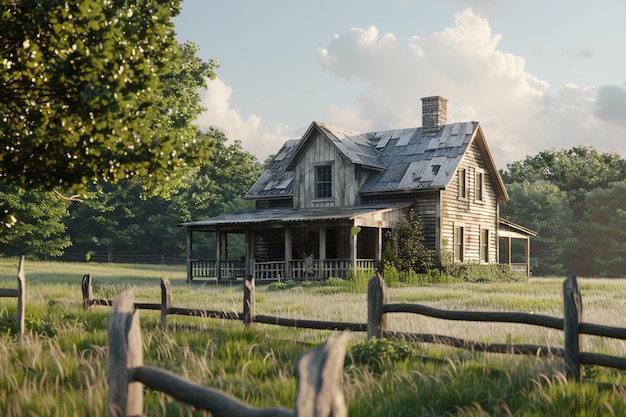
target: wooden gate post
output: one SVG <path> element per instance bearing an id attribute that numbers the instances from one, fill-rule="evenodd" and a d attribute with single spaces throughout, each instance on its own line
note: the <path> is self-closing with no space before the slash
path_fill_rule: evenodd
<path id="1" fill-rule="evenodd" d="M 83 309 L 87 310 L 91 307 L 93 298 L 92 279 L 90 273 L 83 276 L 81 285 L 82 291 L 82 299 Z"/>
<path id="2" fill-rule="evenodd" d="M 254 322 L 255 312 L 255 286 L 254 275 L 248 274 L 244 280 L 244 289 L 243 312 L 243 319 L 244 325 L 248 326 Z"/>
<path id="3" fill-rule="evenodd" d="M 118 295 L 113 302 L 113 310 L 108 321 L 108 341 L 109 357 L 108 380 L 109 389 L 107 411 L 109 417 L 139 416 L 143 414 L 143 384 L 139 382 L 128 382 L 134 379 L 129 375 L 133 368 L 143 366 L 143 356 L 141 334 L 139 318 L 139 310 L 134 310 L 134 294 L 132 290 L 126 290 Z"/>
<path id="4" fill-rule="evenodd" d="M 167 316 L 172 306 L 172 302 L 171 285 L 170 280 L 166 277 L 162 277 L 160 285 L 161 285 L 161 306 L 160 329 L 166 329 L 166 324 Z"/>
<path id="5" fill-rule="evenodd" d="M 386 288 L 385 283 L 381 275 L 377 271 L 377 275 L 372 278 L 368 281 L 368 303 L 367 339 L 382 338 L 387 328 L 387 323 L 386 314 L 383 313 L 383 307 L 387 302 Z"/>
<path id="6" fill-rule="evenodd" d="M 582 300 L 575 275 L 571 275 L 563 282 L 564 312 L 564 356 L 566 372 L 566 376 L 571 379 L 581 380 L 580 360 L 581 340 L 579 330 L 582 320 Z"/>

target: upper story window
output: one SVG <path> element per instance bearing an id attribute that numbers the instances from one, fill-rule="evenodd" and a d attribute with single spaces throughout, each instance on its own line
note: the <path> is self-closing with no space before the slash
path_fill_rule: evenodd
<path id="1" fill-rule="evenodd" d="M 316 194 L 315 199 L 325 199 L 332 198 L 332 165 L 328 164 L 329 165 L 324 165 L 316 166 L 315 168 Z"/>
<path id="2" fill-rule="evenodd" d="M 458 171 L 458 198 L 461 199 L 467 199 L 467 182 L 466 169 L 462 168 L 461 167 Z"/>
<path id="3" fill-rule="evenodd" d="M 484 172 L 480 171 L 476 171 L 475 180 L 475 200 L 478 201 L 483 201 L 484 195 Z"/>

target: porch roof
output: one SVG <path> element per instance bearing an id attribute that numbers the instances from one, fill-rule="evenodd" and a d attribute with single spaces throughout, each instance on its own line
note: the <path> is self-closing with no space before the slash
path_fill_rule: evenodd
<path id="1" fill-rule="evenodd" d="M 498 232 L 501 237 L 507 237 L 528 238 L 536 236 L 538 233 L 532 230 L 502 218 L 498 218 Z"/>
<path id="2" fill-rule="evenodd" d="M 344 207 L 295 208 L 279 208 L 257 209 L 244 212 L 223 215 L 203 220 L 181 223 L 177 226 L 190 228 L 209 229 L 231 225 L 243 226 L 263 223 L 268 224 L 273 223 L 296 222 L 328 221 L 341 220 L 353 220 L 363 217 L 406 208 L 412 205 L 412 203 L 398 203 L 396 204 L 368 204 L 356 206 Z"/>

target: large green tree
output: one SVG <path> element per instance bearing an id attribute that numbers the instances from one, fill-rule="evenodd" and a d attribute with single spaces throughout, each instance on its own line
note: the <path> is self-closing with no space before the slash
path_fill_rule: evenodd
<path id="1" fill-rule="evenodd" d="M 610 184 L 608 188 L 598 188 L 588 193 L 585 197 L 585 206 L 583 221 L 587 227 L 584 234 L 580 235 L 580 242 L 581 252 L 586 253 L 586 257 L 593 266 L 593 270 L 583 271 L 595 275 L 614 277 L 626 277 L 626 180 Z"/>
<path id="2" fill-rule="evenodd" d="M 614 153 L 601 153 L 589 146 L 576 146 L 569 150 L 549 150 L 508 165 L 508 170 L 502 173 L 502 178 L 509 189 L 518 184 L 530 190 L 534 186 L 546 193 L 543 203 L 539 195 L 531 198 L 523 194 L 519 197 L 511 195 L 512 204 L 504 205 L 501 208 L 503 214 L 520 223 L 539 232 L 539 236 L 533 239 L 533 254 L 544 267 L 549 259 L 553 264 L 555 273 L 562 266 L 566 268 L 568 273 L 583 275 L 595 275 L 604 268 L 587 243 L 590 231 L 597 229 L 594 218 L 588 216 L 587 211 L 591 208 L 587 200 L 587 195 L 612 187 L 612 183 L 626 180 L 626 160 Z M 560 204 L 558 195 L 552 187 L 556 186 L 561 192 L 560 196 L 566 199 L 568 208 L 560 211 L 554 209 Z M 547 236 L 542 236 L 542 227 L 549 227 L 543 233 L 547 233 L 548 240 L 541 242 Z M 597 204 L 612 204 L 598 199 Z M 549 243 L 550 239 L 555 240 L 542 248 L 543 243 Z M 561 250 L 563 255 L 554 257 Z M 550 183 L 551 187 L 541 183 Z M 571 215 L 570 221 L 565 220 Z"/>
<path id="3" fill-rule="evenodd" d="M 94 254 L 93 259 L 115 258 L 116 252 L 122 251 L 140 255 L 163 255 L 169 258 L 184 256 L 186 239 L 184 229 L 177 227 L 179 223 L 252 208 L 253 203 L 242 198 L 261 172 L 263 166 L 253 155 L 243 149 L 239 141 L 230 142 L 222 132 L 212 129 L 205 133 L 200 133 L 198 140 L 213 143 L 215 149 L 202 167 L 189 167 L 181 170 L 168 181 L 148 190 L 139 182 L 124 181 L 115 185 L 101 183 L 89 186 L 90 191 L 84 204 L 73 206 L 71 217 L 68 222 L 70 235 L 75 244 L 68 256 L 83 260 L 86 253 Z M 199 236 L 193 244 L 201 250 L 202 240 Z M 205 244 L 212 245 L 213 241 L 209 239 Z"/>
<path id="4" fill-rule="evenodd" d="M 0 133 L 0 181 L 32 188 L 83 189 L 89 181 L 102 180 L 112 182 L 135 177 L 165 179 L 174 168 L 206 159 L 208 149 L 196 139 L 194 130 L 188 127 L 194 118 L 194 111 L 173 111 L 171 106 L 176 99 L 178 108 L 198 106 L 196 101 L 170 95 L 169 100 L 164 100 L 168 88 L 175 88 L 179 74 L 187 70 L 177 66 L 190 49 L 180 48 L 175 40 L 172 18 L 179 12 L 180 0 L 84 0 L 78 1 L 56 0 L 21 0 L 5 2 L 0 14 L 0 113 L 3 117 Z M 209 74 L 216 64 L 210 61 L 204 69 Z"/>
<path id="5" fill-rule="evenodd" d="M 506 186 L 511 200 L 499 207 L 501 216 L 531 229 L 539 233 L 532 239 L 531 250 L 531 268 L 534 275 L 539 276 L 562 275 L 566 273 L 566 256 L 574 243 L 572 236 L 571 223 L 572 215 L 567 194 L 555 185 L 545 180 L 540 180 L 529 183 L 513 183 Z"/>
<path id="6" fill-rule="evenodd" d="M 66 228 L 64 221 L 68 214 L 68 201 L 60 198 L 52 193 L 43 191 L 28 191 L 16 186 L 10 186 L 0 183 L 0 201 L 3 201 L 9 211 L 15 214 L 20 220 L 0 234 L 0 255 L 7 256 L 16 256 L 20 255 L 35 256 L 45 255 L 54 256 L 62 255 L 64 249 L 70 246 L 71 242 L 66 233 Z"/>

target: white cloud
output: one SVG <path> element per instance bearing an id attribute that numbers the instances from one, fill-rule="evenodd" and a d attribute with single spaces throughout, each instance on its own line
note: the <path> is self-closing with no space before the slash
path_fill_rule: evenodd
<path id="1" fill-rule="evenodd" d="M 244 118 L 237 109 L 232 108 L 230 101 L 233 89 L 220 80 L 208 80 L 208 87 L 201 103 L 207 110 L 199 116 L 196 122 L 202 130 L 206 130 L 210 127 L 216 128 L 223 132 L 230 140 L 240 140 L 244 149 L 256 156 L 260 161 L 264 161 L 269 155 L 277 152 L 287 139 L 297 137 L 289 127 L 284 125 L 276 125 L 269 127 L 264 126 L 261 118 L 253 113 Z"/>
<path id="2" fill-rule="evenodd" d="M 626 150 L 626 146 L 613 139 L 624 126 L 623 121 L 626 107 L 626 90 L 605 89 L 596 111 L 598 89 L 594 87 L 580 88 L 569 84 L 552 93 L 548 84 L 526 71 L 524 58 L 498 50 L 501 35 L 493 34 L 487 20 L 476 14 L 469 8 L 455 16 L 454 26 L 422 38 L 414 36 L 403 42 L 391 34 L 380 35 L 375 27 L 350 29 L 346 34 L 337 37 L 325 48 L 320 50 L 319 61 L 323 67 L 344 79 L 357 79 L 365 83 L 366 89 L 359 95 L 359 109 L 330 107 L 329 113 L 334 124 L 357 130 L 408 127 L 421 125 L 421 97 L 440 94 L 448 99 L 448 121 L 477 120 L 481 122 L 496 163 L 502 168 L 508 163 L 549 148 L 568 149 L 576 145 L 592 145 L 602 151 Z"/>
<path id="3" fill-rule="evenodd" d="M 546 149 L 567 149 L 579 145 L 591 145 L 602 151 L 618 151 L 626 155 L 626 114 L 626 88 L 622 86 L 578 86 L 567 84 L 555 88 L 527 71 L 525 61 L 522 57 L 501 51 L 499 45 L 502 35 L 494 34 L 487 20 L 468 8 L 454 16 L 454 25 L 424 36 L 412 36 L 404 40 L 391 33 L 381 34 L 375 26 L 352 29 L 336 36 L 326 47 L 319 50 L 318 60 L 322 67 L 338 77 L 337 82 L 362 86 L 354 106 L 326 102 L 326 122 L 363 132 L 367 131 L 408 127 L 421 125 L 421 97 L 439 95 L 448 98 L 448 118 L 449 122 L 473 120 L 480 121 L 497 164 L 501 169 L 509 162 L 520 160 Z M 245 148 L 262 160 L 279 149 L 286 139 L 299 138 L 315 115 L 301 113 L 297 128 L 286 125 L 271 124 L 255 114 L 244 115 L 231 104 L 232 88 L 219 79 L 210 82 L 202 103 L 207 109 L 197 121 L 201 128 L 217 127 L 230 138 L 240 140 Z M 300 100 L 303 92 L 276 91 L 289 102 Z M 341 103 L 349 102 L 351 97 L 341 96 L 341 88 L 333 91 Z M 541 53 L 538 45 L 533 49 Z"/>

